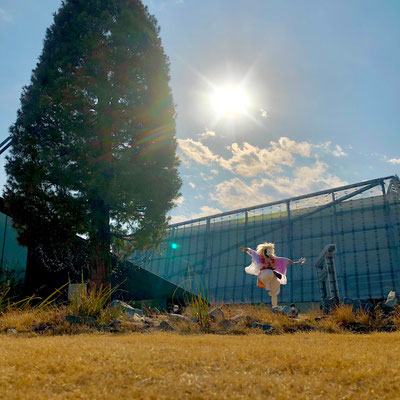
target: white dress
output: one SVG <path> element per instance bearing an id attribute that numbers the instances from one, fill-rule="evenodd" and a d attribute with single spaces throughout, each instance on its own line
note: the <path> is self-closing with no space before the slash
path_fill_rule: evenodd
<path id="1" fill-rule="evenodd" d="M 245 268 L 245 272 L 252 275 L 259 276 L 260 272 L 264 265 L 262 264 L 260 255 L 255 251 L 249 248 L 248 248 L 247 252 L 252 258 L 252 262 L 249 266 Z M 278 269 L 278 271 L 281 275 L 281 279 L 274 276 L 279 283 L 280 284 L 285 285 L 287 284 L 286 271 L 286 267 L 288 261 L 290 261 L 286 258 L 280 257 L 273 257 L 276 261 L 285 263 L 284 271 L 282 271 Z"/>
<path id="2" fill-rule="evenodd" d="M 253 275 L 258 276 L 263 266 L 261 259 L 259 255 L 257 252 L 249 248 L 248 248 L 247 252 L 252 258 L 252 262 L 249 266 L 245 268 L 245 273 Z"/>

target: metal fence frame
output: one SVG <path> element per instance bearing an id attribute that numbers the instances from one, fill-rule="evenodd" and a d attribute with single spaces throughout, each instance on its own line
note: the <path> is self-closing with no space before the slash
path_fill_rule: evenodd
<path id="1" fill-rule="evenodd" d="M 178 233 L 184 232 L 195 225 L 204 225 L 204 240 L 202 252 L 202 257 L 190 265 L 191 271 L 196 271 L 203 280 L 202 285 L 209 288 L 214 265 L 219 262 L 224 255 L 228 255 L 240 246 L 252 242 L 260 237 L 260 233 L 251 232 L 249 227 L 251 218 L 250 214 L 254 213 L 253 222 L 256 222 L 256 211 L 264 208 L 278 206 L 285 209 L 283 216 L 273 229 L 268 231 L 269 235 L 280 230 L 286 234 L 287 252 L 286 256 L 293 259 L 293 226 L 300 221 L 311 217 L 326 210 L 332 210 L 333 226 L 332 230 L 337 249 L 337 266 L 344 266 L 346 255 L 342 248 L 339 232 L 339 218 L 337 209 L 342 203 L 368 191 L 379 189 L 383 200 L 384 218 L 383 222 L 391 261 L 391 281 L 396 282 L 395 269 L 400 269 L 400 262 L 399 245 L 396 241 L 395 230 L 399 231 L 399 222 L 393 214 L 393 207 L 388 198 L 388 191 L 392 185 L 397 185 L 397 191 L 400 186 L 398 177 L 394 175 L 312 193 L 277 201 L 261 204 L 256 206 L 243 208 L 177 223 L 170 225 L 165 239 L 164 246 L 174 239 Z M 213 247 L 214 244 L 209 235 L 213 228 L 216 235 L 218 223 L 225 217 L 239 216 L 243 216 L 234 220 L 237 225 L 239 220 L 243 222 L 244 235 L 243 239 L 216 251 Z M 150 251 L 134 255 L 131 260 L 135 263 L 146 254 L 146 263 L 137 264 L 166 279 L 176 284 L 180 282 L 173 282 L 175 278 L 173 274 L 176 253 L 165 246 L 164 253 L 164 264 L 160 258 L 157 261 L 157 269 L 152 266 L 152 261 L 157 251 Z M 299 213 L 292 205 L 301 200 L 313 199 L 328 195 L 332 198 L 328 203 L 311 207 L 307 212 Z M 336 192 L 347 192 L 351 192 L 336 198 Z M 218 271 L 218 278 L 222 280 L 228 278 Z M 291 286 L 289 299 L 293 300 L 293 286 Z M 220 242 L 222 239 L 222 231 L 223 223 L 220 222 Z M 314 250 L 319 254 L 323 247 Z M 290 282 L 292 272 L 288 272 Z M 345 271 L 343 281 L 347 280 Z M 225 297 L 226 284 L 223 290 Z M 247 264 L 244 256 L 244 266 Z M 217 298 L 222 297 L 219 292 Z M 253 297 L 253 288 L 250 296 Z M 389 180 L 389 186 L 385 186 Z M 232 290 L 235 291 L 235 283 Z M 311 285 L 316 283 L 311 281 Z"/>

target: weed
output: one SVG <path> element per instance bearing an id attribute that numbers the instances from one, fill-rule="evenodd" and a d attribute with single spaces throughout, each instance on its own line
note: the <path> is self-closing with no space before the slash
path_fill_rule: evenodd
<path id="1" fill-rule="evenodd" d="M 114 321 L 119 319 L 121 316 L 123 311 L 121 307 L 106 307 L 101 310 L 98 318 L 97 321 L 102 324 L 109 324 Z"/>
<path id="2" fill-rule="evenodd" d="M 205 285 L 201 282 L 200 277 L 196 274 L 192 276 L 190 270 L 190 265 L 188 268 L 188 278 L 183 282 L 183 286 L 187 293 L 190 293 L 186 295 L 185 302 L 191 310 L 192 317 L 197 319 L 200 327 L 203 332 L 209 333 L 211 325 L 210 310 L 209 293 L 208 288 L 205 288 Z M 173 295 L 175 295 L 176 289 Z"/>
<path id="3" fill-rule="evenodd" d="M 345 326 L 351 323 L 356 322 L 356 316 L 353 312 L 352 310 L 352 306 L 346 305 L 340 305 L 336 307 L 335 307 L 331 314 L 331 318 L 334 322 L 340 326 Z"/>
<path id="4" fill-rule="evenodd" d="M 197 295 L 192 295 L 189 301 L 189 306 L 192 311 L 192 316 L 197 319 L 200 326 L 207 334 L 210 330 L 210 325 L 211 319 L 209 314 L 210 310 L 210 306 L 209 302 L 208 291 L 206 292 L 201 292 Z"/>
<path id="5" fill-rule="evenodd" d="M 100 318 L 107 319 L 107 314 L 104 310 L 110 299 L 112 294 L 116 291 L 118 287 L 110 288 L 105 288 L 101 285 L 98 289 L 93 288 L 92 290 L 86 291 L 86 287 L 83 281 L 82 282 L 77 293 L 72 296 L 68 310 L 68 314 L 72 315 L 81 316 L 93 317 L 97 319 Z M 113 314 L 109 310 L 108 315 Z"/>

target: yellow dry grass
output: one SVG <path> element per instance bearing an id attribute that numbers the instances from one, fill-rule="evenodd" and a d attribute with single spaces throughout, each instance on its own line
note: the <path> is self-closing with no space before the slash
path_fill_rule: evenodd
<path id="1" fill-rule="evenodd" d="M 398 398 L 400 391 L 400 365 L 398 359 L 400 351 L 400 333 L 362 335 L 314 333 L 272 336 L 251 334 L 246 336 L 198 335 L 181 335 L 174 333 L 151 333 L 114 336 L 105 334 L 28 338 L 0 336 L 0 399 L 11 399 L 206 399 L 391 399 Z"/>

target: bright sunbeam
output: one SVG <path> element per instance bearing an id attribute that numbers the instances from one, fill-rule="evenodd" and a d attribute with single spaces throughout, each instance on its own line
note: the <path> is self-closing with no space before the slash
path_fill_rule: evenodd
<path id="1" fill-rule="evenodd" d="M 224 86 L 226 87 L 216 88 L 214 92 L 211 96 L 211 100 L 212 106 L 220 118 L 221 117 L 234 117 L 241 114 L 245 114 L 247 110 L 250 106 L 250 101 L 247 95 L 243 89 L 237 86 Z"/>

